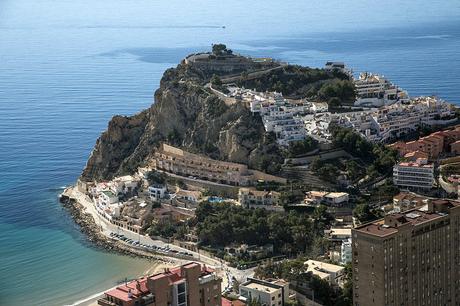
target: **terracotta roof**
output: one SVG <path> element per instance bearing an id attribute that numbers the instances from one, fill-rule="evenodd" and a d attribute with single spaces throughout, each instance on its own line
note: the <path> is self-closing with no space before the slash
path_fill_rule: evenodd
<path id="1" fill-rule="evenodd" d="M 125 285 L 122 285 L 115 288 L 106 292 L 105 294 L 114 297 L 123 301 L 130 301 L 137 298 L 141 296 L 149 293 L 149 291 L 146 284 L 147 280 L 145 277 L 140 279 L 136 280 L 130 282 Z M 129 297 L 130 293 L 133 296 Z"/>
<path id="2" fill-rule="evenodd" d="M 400 162 L 400 163 L 396 165 L 404 167 L 427 168 L 431 168 L 434 166 L 431 164 L 422 164 L 414 162 Z"/>
<path id="3" fill-rule="evenodd" d="M 407 153 L 407 154 L 404 155 L 405 158 L 428 158 L 428 154 L 425 152 L 418 150 Z"/>
<path id="4" fill-rule="evenodd" d="M 127 302 L 142 296 L 150 293 L 150 292 L 147 286 L 147 279 L 156 280 L 167 278 L 170 284 L 176 283 L 184 278 L 181 275 L 181 268 L 188 268 L 196 266 L 200 266 L 202 271 L 201 276 L 207 275 L 215 271 L 214 270 L 195 262 L 191 262 L 181 266 L 177 267 L 167 270 L 164 272 L 155 274 L 151 276 L 147 277 L 143 277 L 137 280 L 132 281 L 124 285 L 117 286 L 117 287 L 106 292 L 105 291 L 105 295 L 114 297 L 123 301 Z"/>

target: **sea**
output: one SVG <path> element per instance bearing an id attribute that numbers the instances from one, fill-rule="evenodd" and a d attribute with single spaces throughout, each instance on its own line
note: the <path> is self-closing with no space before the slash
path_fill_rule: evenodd
<path id="1" fill-rule="evenodd" d="M 367 71 L 383 74 L 412 95 L 435 95 L 455 104 L 460 104 L 460 0 L 410 1 L 335 0 L 315 1 L 264 1 L 130 0 L 0 0 L 0 305 L 70 305 L 129 278 L 142 274 L 152 264 L 143 260 L 111 254 L 92 247 L 56 199 L 64 187 L 75 182 L 82 170 L 98 136 L 105 130 L 111 117 L 117 114 L 130 115 L 150 106 L 164 70 L 174 66 L 189 53 L 209 50 L 212 43 L 224 43 L 236 52 L 246 55 L 272 57 L 294 64 L 322 67 L 327 60 L 343 61 L 356 72 Z"/>

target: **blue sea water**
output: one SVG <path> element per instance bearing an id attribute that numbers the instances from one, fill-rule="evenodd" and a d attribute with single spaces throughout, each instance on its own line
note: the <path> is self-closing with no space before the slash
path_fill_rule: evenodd
<path id="1" fill-rule="evenodd" d="M 328 1 L 233 1 L 73 0 L 1 0 L 0 8 L 0 305 L 59 305 L 68 304 L 109 287 L 121 279 L 142 273 L 149 264 L 140 260 L 109 254 L 92 248 L 56 200 L 62 186 L 73 183 L 79 175 L 97 138 L 106 127 L 109 119 L 116 114 L 133 114 L 150 105 L 164 70 L 177 64 L 186 54 L 206 49 L 214 42 L 223 42 L 238 52 L 255 56 L 272 56 L 291 63 L 320 67 L 328 60 L 343 60 L 356 71 L 370 71 L 382 73 L 414 95 L 437 95 L 454 103 L 460 103 L 460 2 L 456 0 L 446 1 Z"/>

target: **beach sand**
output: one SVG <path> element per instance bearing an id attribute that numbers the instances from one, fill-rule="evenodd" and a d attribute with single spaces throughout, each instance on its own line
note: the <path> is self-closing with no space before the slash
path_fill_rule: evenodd
<path id="1" fill-rule="evenodd" d="M 148 269 L 144 271 L 142 275 L 139 275 L 139 277 L 153 274 L 163 272 L 167 268 L 172 268 L 184 264 L 189 261 L 174 259 L 169 259 L 167 260 L 154 262 Z M 108 288 L 102 292 L 97 293 L 92 295 L 71 305 L 73 306 L 97 306 L 97 300 L 103 296 L 104 292 L 117 287 L 118 285 L 111 288 Z"/>

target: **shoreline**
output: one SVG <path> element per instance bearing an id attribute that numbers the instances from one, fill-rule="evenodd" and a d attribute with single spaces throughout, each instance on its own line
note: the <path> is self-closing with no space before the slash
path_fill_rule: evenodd
<path id="1" fill-rule="evenodd" d="M 121 284 L 121 283 L 116 285 L 98 292 L 82 298 L 76 301 L 71 304 L 67 304 L 64 306 L 97 306 L 97 300 L 102 297 L 103 297 L 104 293 L 105 292 L 114 289 Z M 157 260 L 155 265 L 144 271 L 142 275 L 147 275 L 156 273 L 161 272 L 164 268 L 168 268 L 172 265 L 158 261 Z"/>
<path id="2" fill-rule="evenodd" d="M 74 222 L 79 226 L 80 230 L 92 247 L 96 248 L 101 251 L 114 254 L 147 260 L 153 264 L 139 276 L 157 273 L 164 269 L 180 264 L 183 260 L 177 258 L 164 256 L 146 252 L 132 248 L 117 241 L 111 239 L 104 235 L 101 227 L 97 225 L 93 215 L 89 212 L 87 212 L 85 206 L 76 199 L 65 194 L 69 188 L 74 188 L 74 185 L 66 188 L 59 198 L 60 204 L 69 214 Z M 103 293 L 120 285 L 118 284 L 110 288 L 107 288 L 101 291 L 79 299 L 71 304 L 66 304 L 66 306 L 90 306 L 97 305 L 97 300 L 105 294 Z"/>
<path id="3" fill-rule="evenodd" d="M 59 201 L 63 208 L 67 210 L 75 223 L 79 226 L 81 231 L 92 245 L 102 251 L 135 258 L 146 259 L 152 262 L 152 266 L 143 272 L 143 276 L 160 272 L 164 269 L 181 265 L 191 261 L 199 262 L 215 268 L 218 275 L 222 277 L 223 281 L 222 283 L 224 290 L 228 289 L 231 284 L 231 279 L 235 278 L 239 281 L 243 281 L 254 274 L 253 268 L 244 270 L 240 270 L 227 266 L 227 263 L 217 258 L 211 258 L 209 255 L 187 250 L 173 244 L 170 245 L 173 249 L 187 251 L 193 254 L 190 258 L 177 257 L 172 254 L 159 254 L 132 247 L 117 240 L 109 237 L 108 233 L 117 230 L 115 226 L 99 216 L 92 202 L 85 193 L 78 190 L 76 186 L 69 186 L 59 195 Z M 111 289 L 107 288 L 103 292 L 90 294 L 86 297 L 80 299 L 69 305 L 89 306 L 98 305 L 94 303 L 106 291 Z M 158 240 L 152 240 L 151 237 L 141 235 L 138 238 L 150 244 L 161 244 L 166 245 L 166 243 Z M 125 235 L 133 235 L 126 228 L 124 231 Z"/>
<path id="4" fill-rule="evenodd" d="M 67 210 L 75 223 L 80 227 L 80 231 L 84 234 L 87 240 L 95 247 L 105 252 L 114 253 L 121 255 L 151 260 L 160 261 L 167 263 L 171 263 L 171 261 L 175 261 L 177 259 L 168 257 L 169 261 L 164 257 L 132 248 L 117 241 L 111 240 L 103 234 L 100 227 L 96 223 L 93 216 L 89 213 L 85 212 L 84 206 L 76 200 L 69 197 L 61 193 L 60 202 L 63 208 Z"/>

